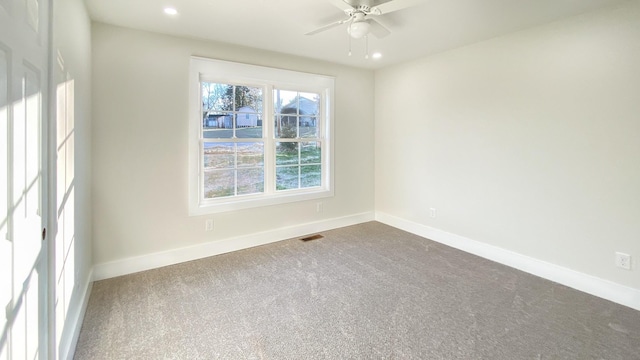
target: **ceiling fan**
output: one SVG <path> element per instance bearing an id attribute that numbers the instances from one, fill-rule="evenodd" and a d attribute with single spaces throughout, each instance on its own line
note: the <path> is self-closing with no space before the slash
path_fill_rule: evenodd
<path id="1" fill-rule="evenodd" d="M 416 5 L 423 2 L 425 0 L 328 0 L 333 4 L 345 12 L 347 18 L 326 25 L 305 34 L 306 35 L 313 35 L 347 23 L 347 33 L 353 38 L 358 39 L 371 34 L 379 38 L 389 35 L 391 31 L 372 17 L 380 16 Z"/>

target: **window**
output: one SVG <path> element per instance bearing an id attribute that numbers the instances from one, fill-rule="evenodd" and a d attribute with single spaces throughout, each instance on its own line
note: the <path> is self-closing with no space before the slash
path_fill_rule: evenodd
<path id="1" fill-rule="evenodd" d="M 324 76 L 222 61 L 192 57 L 190 74 L 189 191 L 190 215 L 197 215 L 327 197 L 333 195 L 331 126 L 333 94 L 333 78 Z"/>
<path id="2" fill-rule="evenodd" d="M 264 143 L 262 125 L 258 126 L 258 119 L 262 119 L 263 88 L 215 83 L 201 80 L 202 114 L 202 126 L 201 130 L 203 189 L 203 199 L 217 199 L 232 196 L 262 193 L 264 189 Z"/>

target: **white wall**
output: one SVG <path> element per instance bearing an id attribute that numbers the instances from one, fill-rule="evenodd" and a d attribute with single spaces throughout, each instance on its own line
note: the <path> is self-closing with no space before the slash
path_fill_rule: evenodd
<path id="1" fill-rule="evenodd" d="M 92 215 L 91 182 L 91 29 L 90 20 L 82 0 L 54 0 L 53 49 L 61 55 L 64 62 L 65 75 L 75 90 L 69 98 L 70 116 L 74 118 L 73 135 L 73 143 L 68 149 L 73 152 L 74 160 L 67 163 L 75 165 L 66 169 L 73 180 L 71 187 L 74 196 L 69 198 L 68 203 L 64 206 L 68 215 L 72 218 L 63 223 L 58 224 L 58 232 L 66 231 L 65 236 L 57 236 L 55 241 L 61 241 L 62 237 L 73 238 L 72 248 L 65 262 L 66 277 L 57 288 L 59 302 L 56 308 L 61 319 L 65 319 L 64 330 L 58 339 L 60 343 L 59 358 L 66 358 L 75 346 L 74 342 L 79 331 L 93 266 L 91 233 Z M 56 88 L 60 82 L 60 69 L 54 62 L 54 78 Z M 57 179 L 64 183 L 64 179 Z"/>
<path id="2" fill-rule="evenodd" d="M 612 8 L 508 35 L 427 58 L 377 71 L 375 75 L 375 161 L 375 191 L 376 211 L 412 223 L 443 231 L 640 290 L 639 265 L 635 262 L 633 272 L 614 268 L 614 250 L 640 257 L 640 4 L 634 0 L 621 7 Z M 428 208 L 437 208 L 437 218 L 429 218 Z"/>
<path id="3" fill-rule="evenodd" d="M 341 218 L 366 213 L 373 214 L 374 185 L 373 144 L 373 72 L 257 50 L 210 42 L 141 32 L 94 22 L 92 29 L 93 59 L 93 221 L 94 259 L 98 278 L 113 275 L 113 267 L 135 263 L 133 257 L 173 251 L 188 246 L 198 246 L 304 224 Z M 323 213 L 316 213 L 316 201 L 304 202 L 198 217 L 188 217 L 187 188 L 187 165 L 188 85 L 189 57 L 193 55 L 335 76 L 335 197 L 323 200 Z M 205 232 L 205 221 L 214 218 L 214 232 Z"/>

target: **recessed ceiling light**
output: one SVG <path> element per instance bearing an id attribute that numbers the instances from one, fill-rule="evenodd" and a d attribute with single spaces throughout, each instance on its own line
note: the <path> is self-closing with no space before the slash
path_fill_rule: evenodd
<path id="1" fill-rule="evenodd" d="M 176 9 L 171 7 L 167 7 L 165 8 L 164 9 L 164 13 L 168 15 L 177 15 L 177 13 L 178 13 Z"/>
<path id="2" fill-rule="evenodd" d="M 376 52 L 372 54 L 372 58 L 374 59 L 378 59 L 382 57 L 382 54 L 380 52 Z"/>

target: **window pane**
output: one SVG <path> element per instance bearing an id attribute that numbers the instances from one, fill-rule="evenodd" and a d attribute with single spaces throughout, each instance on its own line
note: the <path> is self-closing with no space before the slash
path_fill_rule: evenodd
<path id="1" fill-rule="evenodd" d="M 204 184 L 204 198 L 216 198 L 229 196 L 233 196 L 235 193 L 235 170 L 209 170 L 205 171 Z"/>
<path id="2" fill-rule="evenodd" d="M 237 143 L 237 155 L 238 167 L 262 167 L 264 164 L 264 143 Z"/>
<path id="3" fill-rule="evenodd" d="M 321 186 L 321 165 L 308 165 L 306 166 L 301 166 L 301 187 L 304 188 L 313 187 L 317 187 Z"/>
<path id="4" fill-rule="evenodd" d="M 299 188 L 299 166 L 287 166 L 285 167 L 276 167 L 276 190 L 280 190 L 295 189 Z"/>
<path id="5" fill-rule="evenodd" d="M 233 116 L 231 113 L 217 112 L 205 112 L 203 119 L 203 138 L 217 139 L 224 138 L 233 138 Z"/>
<path id="6" fill-rule="evenodd" d="M 300 110 L 300 114 L 311 115 L 318 115 L 319 111 L 320 95 L 315 93 L 300 93 L 299 106 Z"/>
<path id="7" fill-rule="evenodd" d="M 212 143 L 204 143 L 204 168 L 215 168 L 219 169 L 230 168 L 235 168 L 235 143 Z"/>
<path id="8" fill-rule="evenodd" d="M 300 137 L 313 138 L 318 137 L 318 117 L 319 111 L 320 95 L 315 93 L 302 93 L 290 91 L 274 90 L 275 126 L 275 131 L 276 138 L 293 138 Z"/>
<path id="9" fill-rule="evenodd" d="M 301 147 L 300 164 L 321 164 L 321 146 L 319 142 L 301 142 Z"/>
<path id="10" fill-rule="evenodd" d="M 214 111 L 203 111 L 203 130 L 224 129 L 232 129 L 232 121 L 231 114 L 229 113 Z"/>
<path id="11" fill-rule="evenodd" d="M 241 138 L 262 138 L 262 89 L 258 88 L 242 86 L 236 86 L 235 91 L 235 109 L 237 113 L 235 117 L 236 137 Z"/>
<path id="12" fill-rule="evenodd" d="M 320 94 L 305 93 L 301 93 L 298 101 L 299 107 L 298 112 L 300 116 L 299 124 L 300 128 L 300 137 L 318 137 L 318 115 L 320 107 Z"/>
<path id="13" fill-rule="evenodd" d="M 238 177 L 238 195 L 260 193 L 264 191 L 264 172 L 262 168 L 253 168 L 251 169 L 240 169 L 237 171 Z"/>
<path id="14" fill-rule="evenodd" d="M 305 110 L 305 114 L 313 114 L 317 115 L 318 113 L 318 105 L 320 102 L 320 94 L 312 93 L 308 93 L 302 92 L 301 91 L 300 96 L 301 101 L 303 101 L 308 100 L 310 105 L 313 107 L 307 108 Z"/>
<path id="15" fill-rule="evenodd" d="M 261 114 L 246 112 L 244 113 L 240 113 L 236 115 L 236 137 L 241 138 L 263 138 L 262 129 L 262 123 Z"/>
<path id="16" fill-rule="evenodd" d="M 276 165 L 299 164 L 299 157 L 298 148 L 299 144 L 296 142 L 277 142 L 276 145 Z"/>
<path id="17" fill-rule="evenodd" d="M 247 112 L 249 108 L 251 110 L 248 112 L 258 113 L 262 113 L 262 88 L 249 87 L 245 86 L 235 86 L 235 103 L 234 110 L 240 112 Z"/>
<path id="18" fill-rule="evenodd" d="M 229 111 L 233 110 L 233 85 L 204 82 L 202 84 L 202 93 L 203 111 Z"/>
<path id="19" fill-rule="evenodd" d="M 298 135 L 298 92 L 294 91 L 276 90 L 274 92 L 274 104 L 275 114 L 274 118 L 275 122 L 274 127 L 274 133 L 276 138 L 296 138 Z"/>
<path id="20" fill-rule="evenodd" d="M 300 116 L 300 123 L 299 128 L 300 134 L 298 135 L 302 138 L 318 138 L 318 130 L 317 117 L 313 116 Z"/>
<path id="21" fill-rule="evenodd" d="M 205 131 L 203 133 L 203 138 L 208 139 L 229 139 L 233 137 L 233 129 L 223 129 L 225 130 L 221 130 Z"/>
<path id="22" fill-rule="evenodd" d="M 277 115 L 275 121 L 275 128 L 274 132 L 276 138 L 297 138 L 297 116 L 281 115 Z"/>
<path id="23" fill-rule="evenodd" d="M 274 89 L 274 110 L 276 114 L 280 113 L 283 108 L 293 109 L 297 109 L 297 97 L 298 93 L 295 91 L 290 91 Z"/>

